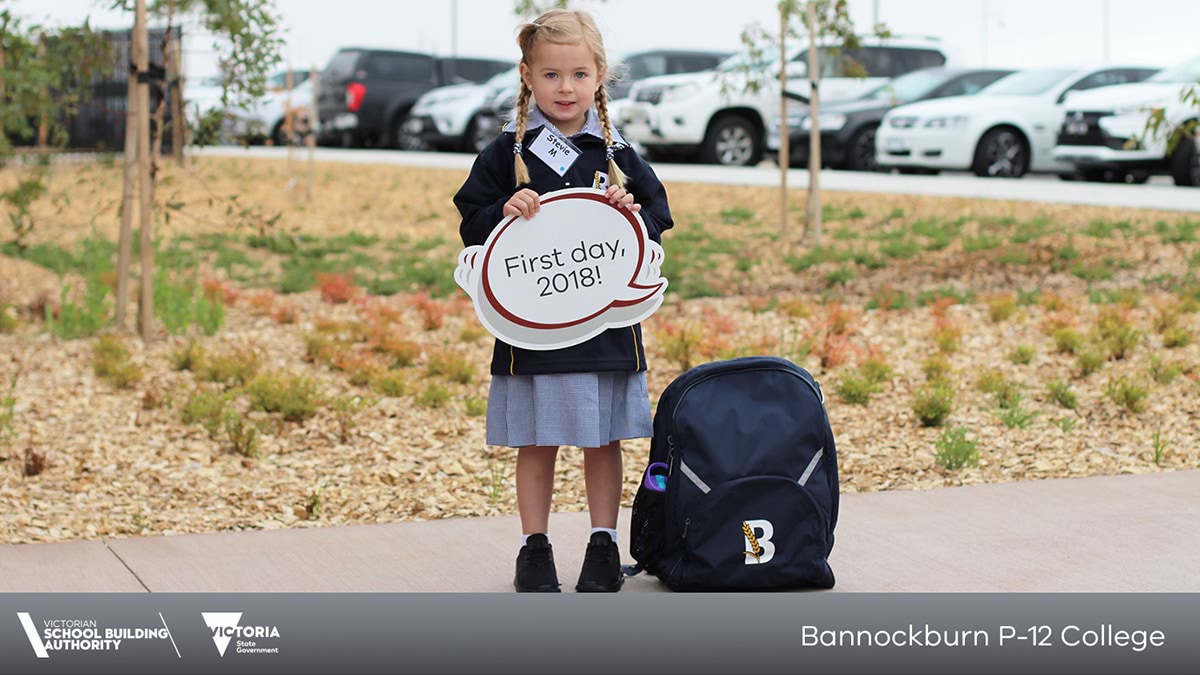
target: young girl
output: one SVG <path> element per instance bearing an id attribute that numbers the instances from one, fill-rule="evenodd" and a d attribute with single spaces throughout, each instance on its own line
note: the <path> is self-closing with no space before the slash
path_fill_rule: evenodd
<path id="1" fill-rule="evenodd" d="M 586 489 L 592 528 L 576 590 L 582 592 L 616 592 L 622 585 L 616 527 L 623 482 L 620 440 L 652 436 L 652 422 L 645 373 L 647 365 L 639 325 L 609 330 L 582 344 L 551 351 L 526 350 L 495 341 L 487 416 L 487 443 L 518 448 L 516 487 L 523 535 L 514 582 L 517 592 L 559 592 L 559 583 L 547 531 L 558 448 L 565 445 L 583 448 Z M 590 15 L 581 11 L 551 10 L 519 29 L 521 87 L 512 123 L 477 157 L 467 180 L 453 199 L 462 216 L 460 232 L 464 245 L 483 245 L 494 227 L 506 216 L 537 217 L 540 194 L 565 188 L 588 187 L 603 188 L 611 204 L 640 213 L 651 238 L 661 243 L 661 232 L 673 226 L 665 190 L 650 167 L 621 137 L 610 123 L 604 82 L 609 73 L 601 35 Z M 581 153 L 563 175 L 528 150 L 537 134 L 549 132 L 569 140 Z"/>

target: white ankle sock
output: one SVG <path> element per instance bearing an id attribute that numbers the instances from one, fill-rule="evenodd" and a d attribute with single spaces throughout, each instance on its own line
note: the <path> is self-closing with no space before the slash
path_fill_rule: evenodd
<path id="1" fill-rule="evenodd" d="M 521 545 L 522 547 L 526 545 L 529 537 L 539 533 L 532 533 L 530 534 L 522 534 Z M 545 533 L 541 533 L 545 535 L 549 542 L 549 536 Z"/>
<path id="2" fill-rule="evenodd" d="M 603 532 L 608 534 L 614 543 L 617 542 L 617 532 L 615 529 L 603 528 L 592 528 L 589 536 L 598 532 Z"/>

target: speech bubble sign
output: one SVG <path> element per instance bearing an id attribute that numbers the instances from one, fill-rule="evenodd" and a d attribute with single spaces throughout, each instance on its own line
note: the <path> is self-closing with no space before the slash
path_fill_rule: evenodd
<path id="1" fill-rule="evenodd" d="M 580 344 L 608 329 L 633 325 L 652 315 L 661 304 L 668 282 L 659 272 L 665 254 L 660 245 L 650 239 L 640 214 L 612 205 L 600 190 L 583 187 L 546 193 L 540 197 L 541 210 L 531 219 L 512 215 L 499 223 L 482 246 L 469 246 L 460 253 L 454 279 L 472 299 L 478 318 L 487 330 L 505 343 L 531 350 L 552 350 Z"/>

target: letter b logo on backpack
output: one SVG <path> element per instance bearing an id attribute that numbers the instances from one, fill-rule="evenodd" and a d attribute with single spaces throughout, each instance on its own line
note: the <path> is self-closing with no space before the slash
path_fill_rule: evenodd
<path id="1" fill-rule="evenodd" d="M 745 564 L 750 565 L 767 563 L 773 558 L 775 551 L 775 545 L 770 541 L 774 532 L 772 523 L 767 520 L 748 520 L 742 522 L 742 530 L 745 546 Z"/>

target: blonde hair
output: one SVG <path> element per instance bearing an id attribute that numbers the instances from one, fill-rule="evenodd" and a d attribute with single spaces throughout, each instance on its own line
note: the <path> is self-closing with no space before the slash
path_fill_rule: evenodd
<path id="1" fill-rule="evenodd" d="M 593 53 L 599 73 L 609 74 L 602 36 L 591 15 L 579 10 L 553 9 L 544 13 L 532 21 L 519 27 L 517 39 L 522 55 L 521 61 L 529 68 L 532 51 L 538 40 L 545 40 L 558 44 L 571 44 L 584 43 Z M 514 147 L 514 157 L 516 181 L 517 186 L 531 182 L 529 172 L 522 155 L 522 147 L 532 91 L 522 77 L 515 110 L 516 132 Z M 614 160 L 614 143 L 611 130 L 605 81 L 600 81 L 595 97 L 595 104 L 606 145 L 606 156 L 608 164 L 609 184 L 624 188 L 626 177 Z"/>

